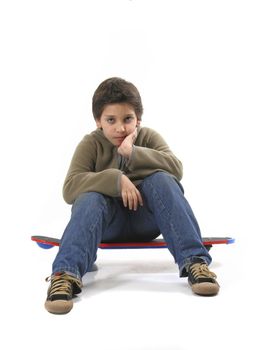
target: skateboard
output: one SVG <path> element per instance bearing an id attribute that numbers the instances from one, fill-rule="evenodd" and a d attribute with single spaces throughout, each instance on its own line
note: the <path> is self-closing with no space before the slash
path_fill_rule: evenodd
<path id="1" fill-rule="evenodd" d="M 99 246 L 100 249 L 139 249 L 162 248 L 167 248 L 167 244 L 163 239 L 158 238 L 148 242 L 120 242 L 100 243 Z M 51 248 L 55 246 L 59 246 L 61 241 L 60 239 L 51 237 L 43 236 L 31 236 L 31 240 L 35 242 L 42 248 L 47 249 Z M 203 237 L 202 239 L 203 243 L 207 250 L 210 250 L 214 245 L 223 244 L 231 244 L 235 242 L 235 239 L 230 237 Z"/>

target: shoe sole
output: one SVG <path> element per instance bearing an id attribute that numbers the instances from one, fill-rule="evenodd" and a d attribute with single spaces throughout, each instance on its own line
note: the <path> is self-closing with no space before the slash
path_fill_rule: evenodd
<path id="1" fill-rule="evenodd" d="M 66 314 L 71 311 L 72 307 L 73 309 L 73 304 L 72 300 L 68 301 L 63 300 L 49 301 L 47 300 L 45 303 L 45 307 L 48 312 L 55 314 Z"/>
<path id="2" fill-rule="evenodd" d="M 204 283 L 190 284 L 190 285 L 194 293 L 203 296 L 212 296 L 218 294 L 219 290 L 219 285 L 216 283 L 202 282 Z"/>

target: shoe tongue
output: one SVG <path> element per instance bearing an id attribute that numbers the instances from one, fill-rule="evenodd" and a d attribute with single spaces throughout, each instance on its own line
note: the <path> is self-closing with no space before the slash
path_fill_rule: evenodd
<path id="1" fill-rule="evenodd" d="M 202 264 L 206 264 L 206 263 L 202 258 L 196 257 L 195 257 L 192 262 L 194 264 L 198 263 Z"/>

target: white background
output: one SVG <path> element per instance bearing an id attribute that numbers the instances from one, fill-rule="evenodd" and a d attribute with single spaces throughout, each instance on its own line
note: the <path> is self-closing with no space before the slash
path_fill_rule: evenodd
<path id="1" fill-rule="evenodd" d="M 5 343 L 5 349 L 34 345 L 37 349 L 78 348 L 113 350 L 122 349 L 147 350 L 234 348 L 238 345 L 251 349 L 258 349 L 254 316 L 258 311 L 258 175 L 258 142 L 259 50 L 259 13 L 257 1 L 172 1 L 160 0 L 28 1 L 0 1 L 0 100 L 1 204 L 1 323 L 1 342 Z M 100 251 L 97 271 L 84 277 L 86 287 L 71 313 L 65 316 L 54 316 L 46 312 L 43 307 L 47 286 L 43 279 L 49 275 L 56 250 L 43 251 L 30 241 L 30 235 L 50 235 L 60 237 L 69 217 L 70 208 L 63 200 L 61 190 L 65 175 L 75 147 L 84 135 L 96 127 L 90 110 L 92 94 L 101 81 L 112 76 L 119 76 L 133 82 L 141 93 L 144 105 L 143 125 L 154 128 L 161 133 L 184 165 L 183 185 L 188 199 L 198 219 L 204 236 L 227 235 L 236 237 L 235 245 L 215 247 L 212 251 L 214 261 L 212 265 L 221 285 L 221 292 L 216 298 L 201 298 L 193 296 L 184 279 L 179 279 L 177 270 L 167 250 L 145 251 Z"/>

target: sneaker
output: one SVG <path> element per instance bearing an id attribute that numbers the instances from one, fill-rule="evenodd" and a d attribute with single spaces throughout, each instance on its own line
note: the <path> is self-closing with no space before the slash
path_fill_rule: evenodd
<path id="1" fill-rule="evenodd" d="M 220 287 L 216 280 L 217 277 L 215 273 L 211 272 L 205 262 L 195 262 L 190 265 L 188 269 L 188 281 L 191 287 L 193 292 L 196 294 L 206 296 L 216 295 L 218 292 Z"/>
<path id="2" fill-rule="evenodd" d="M 48 312 L 56 314 L 65 314 L 69 312 L 73 307 L 73 303 L 72 299 L 74 295 L 81 292 L 82 285 L 81 281 L 77 278 L 70 275 L 64 272 L 60 272 L 62 273 L 57 273 L 51 276 L 46 278 L 46 282 L 51 281 L 50 287 L 48 289 L 47 298 L 45 303 L 45 307 Z"/>

